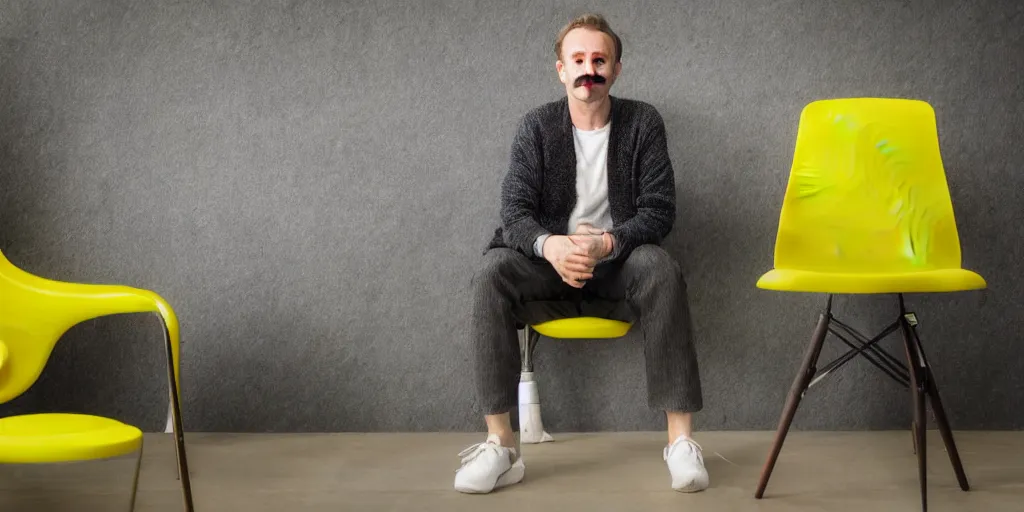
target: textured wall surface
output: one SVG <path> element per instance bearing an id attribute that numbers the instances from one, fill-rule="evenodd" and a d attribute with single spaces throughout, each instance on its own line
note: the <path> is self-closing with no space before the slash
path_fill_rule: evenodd
<path id="1" fill-rule="evenodd" d="M 881 96 L 921 98 L 933 104 L 967 266 L 989 279 L 988 292 L 909 297 L 955 428 L 1024 428 L 1024 365 L 1019 328 L 1024 322 L 1024 38 L 1024 8 L 1017 0 L 962 2 L 811 1 L 759 2 L 565 2 L 531 1 L 167 2 L 7 0 L 0 5 L 0 250 L 25 270 L 56 279 L 130 284 L 159 291 L 176 309 L 182 322 L 185 423 L 190 431 L 423 431 L 482 429 L 474 402 L 466 338 L 469 276 L 497 222 L 497 192 L 517 119 L 529 108 L 564 94 L 554 75 L 553 36 L 566 19 L 586 8 L 606 13 L 625 41 L 624 72 L 613 93 L 654 103 L 666 120 L 680 203 L 675 232 L 665 245 L 682 261 L 689 283 L 707 408 L 696 418 L 700 429 L 773 429 L 824 297 L 757 291 L 754 281 L 771 267 L 774 237 L 800 111 L 810 101 L 825 97 Z M 0 409 L 0 415 L 31 410 L 73 410 L 116 415 L 151 430 L 162 429 L 165 406 L 159 327 L 151 317 L 121 316 L 86 322 L 68 332 L 36 387 Z M 552 431 L 661 429 L 664 417 L 645 408 L 642 354 L 635 335 L 617 341 L 542 342 L 537 358 L 546 422 Z M 814 429 L 906 428 L 910 420 L 909 394 L 864 361 L 856 361 L 808 394 L 794 425 Z M 895 317 L 891 297 L 841 297 L 836 313 L 864 331 L 880 329 Z M 822 362 L 839 353 L 839 343 L 828 342 Z"/>

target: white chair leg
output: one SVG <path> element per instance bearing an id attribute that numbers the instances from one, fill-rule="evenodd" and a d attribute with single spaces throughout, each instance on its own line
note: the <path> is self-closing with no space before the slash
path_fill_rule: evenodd
<path id="1" fill-rule="evenodd" d="M 169 405 L 166 423 L 164 433 L 173 433 L 173 405 L 169 400 Z"/>
<path id="2" fill-rule="evenodd" d="M 522 371 L 518 390 L 519 404 L 519 426 L 521 443 L 532 444 L 554 441 L 553 437 L 544 430 L 541 414 L 539 395 L 537 383 L 533 378 L 533 372 Z"/>

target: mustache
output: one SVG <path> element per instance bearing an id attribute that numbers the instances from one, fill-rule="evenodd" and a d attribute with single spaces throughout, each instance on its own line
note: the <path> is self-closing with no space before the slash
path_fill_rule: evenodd
<path id="1" fill-rule="evenodd" d="M 606 83 L 606 79 L 603 76 L 595 74 L 584 74 L 576 78 L 574 82 L 574 86 L 578 87 L 582 86 L 584 82 L 589 81 L 595 84 L 602 84 Z"/>

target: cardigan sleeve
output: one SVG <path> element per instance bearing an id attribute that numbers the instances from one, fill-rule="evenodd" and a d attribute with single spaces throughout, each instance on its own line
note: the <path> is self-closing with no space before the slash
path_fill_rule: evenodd
<path id="1" fill-rule="evenodd" d="M 507 246 L 528 256 L 535 256 L 534 245 L 539 236 L 551 233 L 538 222 L 543 179 L 542 143 L 539 125 L 533 115 L 526 115 L 520 122 L 512 143 L 509 168 L 503 180 L 501 188 L 501 202 L 500 215 L 503 228 L 503 240 Z"/>
<path id="2" fill-rule="evenodd" d="M 645 129 L 638 148 L 639 180 L 636 202 L 637 211 L 635 216 L 610 231 L 615 239 L 615 247 L 607 259 L 612 261 L 623 260 L 628 257 L 635 248 L 645 244 L 660 244 L 672 229 L 676 213 L 674 172 L 668 152 L 665 125 L 660 115 L 652 106 L 644 112 L 646 118 L 643 122 Z"/>

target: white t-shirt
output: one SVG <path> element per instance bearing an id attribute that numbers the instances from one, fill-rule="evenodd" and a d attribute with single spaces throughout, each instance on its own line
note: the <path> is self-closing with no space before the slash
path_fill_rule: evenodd
<path id="1" fill-rule="evenodd" d="M 573 127 L 573 133 L 576 161 L 576 184 L 577 200 L 566 229 L 569 234 L 573 233 L 582 222 L 604 231 L 610 231 L 613 227 L 608 198 L 608 179 L 607 160 L 611 122 L 598 129 L 586 131 Z M 543 244 L 549 235 L 542 235 L 535 241 L 534 252 L 539 257 L 543 257 Z"/>
<path id="2" fill-rule="evenodd" d="M 588 131 L 584 131 L 573 127 L 577 177 L 576 182 L 577 202 L 571 214 L 567 229 L 569 233 L 574 233 L 580 224 L 586 223 L 604 231 L 610 231 L 613 226 L 608 198 L 608 182 L 607 159 L 611 122 L 599 129 Z"/>

